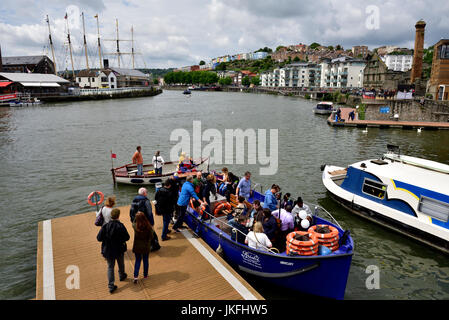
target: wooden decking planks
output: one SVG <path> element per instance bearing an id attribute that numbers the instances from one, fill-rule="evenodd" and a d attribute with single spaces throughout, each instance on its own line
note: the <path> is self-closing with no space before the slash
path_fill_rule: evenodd
<path id="1" fill-rule="evenodd" d="M 117 268 L 115 274 L 117 290 L 114 294 L 109 294 L 107 286 L 107 265 L 100 253 L 101 244 L 95 239 L 100 228 L 94 226 L 95 213 L 93 212 L 55 219 L 51 220 L 52 241 L 54 276 L 54 291 L 56 299 L 153 299 L 157 300 L 218 299 L 242 299 L 244 295 L 233 287 L 189 240 L 181 233 L 171 233 L 172 240 L 161 242 L 162 248 L 158 251 L 150 253 L 149 279 L 142 279 L 142 265 L 138 284 L 133 284 L 134 255 L 131 251 L 134 233 L 129 220 L 129 207 L 121 207 L 121 221 L 124 223 L 131 237 L 127 244 L 129 249 L 125 254 L 125 270 L 128 275 L 127 281 L 119 282 Z M 42 282 L 44 271 L 43 262 L 43 230 L 41 221 L 38 231 L 38 247 L 36 289 L 36 300 L 44 299 Z M 249 284 L 200 239 L 195 239 L 202 246 L 242 285 L 250 292 L 249 296 L 259 299 L 264 299 Z M 66 281 L 71 274 L 65 271 L 72 266 L 79 267 L 80 281 L 80 289 L 70 289 L 66 288 Z M 155 216 L 157 233 L 160 239 L 162 224 L 161 217 Z"/>

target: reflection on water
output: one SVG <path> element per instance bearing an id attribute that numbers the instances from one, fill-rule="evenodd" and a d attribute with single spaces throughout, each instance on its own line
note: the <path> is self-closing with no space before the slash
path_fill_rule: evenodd
<path id="1" fill-rule="evenodd" d="M 233 173 L 241 174 L 247 170 L 253 171 L 253 181 L 261 183 L 267 188 L 274 181 L 295 197 L 300 195 L 309 202 L 318 203 L 334 214 L 344 227 L 350 229 L 356 243 L 356 247 L 347 287 L 345 299 L 449 299 L 449 257 L 418 243 L 352 215 L 329 199 L 321 180 L 320 165 L 325 163 L 344 166 L 357 161 L 378 156 L 385 152 L 387 143 L 400 145 L 403 153 L 449 164 L 449 131 L 424 131 L 419 135 L 415 130 L 369 129 L 367 135 L 355 128 L 333 128 L 326 125 L 325 117 L 312 114 L 313 102 L 289 97 L 236 93 L 210 92 L 195 92 L 187 99 L 181 92 L 167 91 L 157 97 L 48 105 L 26 108 L 0 108 L 0 242 L 0 277 L 2 281 L 0 288 L 0 299 L 13 298 L 29 299 L 35 296 L 35 272 L 37 223 L 41 220 L 84 212 L 90 210 L 85 198 L 92 190 L 100 190 L 107 195 L 115 193 L 119 205 L 128 205 L 137 191 L 135 186 L 121 186 L 114 188 L 109 170 L 111 166 L 110 150 L 117 154 L 116 164 L 128 163 L 137 145 L 142 145 L 144 159 L 149 160 L 155 150 L 161 150 L 163 158 L 168 159 L 170 150 L 177 142 L 169 142 L 170 134 L 175 128 L 185 128 L 192 134 L 192 120 L 201 120 L 202 130 L 213 127 L 223 132 L 227 128 L 279 129 L 279 169 L 275 176 L 258 176 L 259 165 L 227 165 Z M 366 290 L 366 267 L 373 264 L 380 268 L 380 290 Z M 266 298 L 292 298 L 289 294 L 268 288 L 258 281 L 250 279 L 251 284 L 258 288 Z M 224 164 L 218 164 L 212 168 L 220 169 Z"/>

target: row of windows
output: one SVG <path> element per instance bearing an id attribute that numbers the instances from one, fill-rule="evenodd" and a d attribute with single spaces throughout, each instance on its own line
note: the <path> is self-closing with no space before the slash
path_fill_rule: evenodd
<path id="1" fill-rule="evenodd" d="M 438 47 L 438 57 L 441 59 L 449 59 L 449 44 L 445 45 L 442 45 Z"/>
<path id="2" fill-rule="evenodd" d="M 449 204 L 425 196 L 421 196 L 418 207 L 418 211 L 438 220 L 445 222 L 448 222 L 449 218 Z M 386 194 L 387 190 L 387 185 L 367 178 L 365 178 L 362 188 L 362 192 L 368 195 L 375 197 L 379 199 L 385 199 Z"/>

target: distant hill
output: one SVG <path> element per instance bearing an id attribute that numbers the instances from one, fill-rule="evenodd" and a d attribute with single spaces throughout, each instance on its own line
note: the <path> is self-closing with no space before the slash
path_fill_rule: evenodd
<path id="1" fill-rule="evenodd" d="M 157 68 L 152 68 L 148 69 L 137 69 L 140 71 L 144 73 L 151 73 L 154 79 L 155 78 L 162 77 L 169 72 L 173 71 L 176 68 L 169 68 L 165 69 Z"/>

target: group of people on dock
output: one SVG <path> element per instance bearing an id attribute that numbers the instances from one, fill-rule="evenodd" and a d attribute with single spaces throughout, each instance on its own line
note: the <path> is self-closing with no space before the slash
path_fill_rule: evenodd
<path id="1" fill-rule="evenodd" d="M 251 173 L 247 171 L 241 180 L 225 168 L 218 174 L 197 172 L 195 177 L 191 175 L 187 176 L 184 183 L 175 176 L 170 176 L 156 192 L 155 197 L 155 214 L 162 216 L 163 222 L 161 240 L 166 241 L 171 239 L 169 234 L 173 231 L 179 233 L 184 228 L 183 223 L 189 205 L 194 202 L 194 207 L 202 206 L 205 212 L 212 216 L 211 198 L 216 200 L 219 193 L 223 195 L 229 203 L 231 197 L 238 198 L 238 203 L 234 208 L 225 205 L 219 211 L 215 205 L 215 215 L 226 215 L 227 223 L 232 229 L 231 239 L 259 250 L 271 250 L 275 248 L 281 252 L 285 250 L 285 241 L 287 234 L 295 230 L 307 230 L 312 223 L 312 214 L 309 207 L 298 197 L 296 201 L 290 199 L 290 194 L 286 193 L 281 200 L 280 186 L 274 184 L 265 193 L 265 200 L 262 204 L 258 199 L 248 203 L 253 193 L 251 186 Z M 115 284 L 114 269 L 117 261 L 120 282 L 128 278 L 125 272 L 124 255 L 127 250 L 126 242 L 131 238 L 124 224 L 120 220 L 120 210 L 114 207 L 116 199 L 113 195 L 106 199 L 105 205 L 97 213 L 97 217 L 101 214 L 103 218 L 103 223 L 96 239 L 102 243 L 101 252 L 107 262 L 108 287 L 111 294 L 118 288 Z M 132 251 L 135 255 L 134 274 L 134 283 L 138 282 L 140 268 L 143 263 L 143 275 L 144 279 L 148 277 L 149 267 L 149 253 L 160 249 L 159 238 L 155 231 L 155 224 L 152 205 L 148 197 L 148 190 L 142 187 L 138 190 L 138 194 L 133 200 L 130 207 L 130 219 L 134 233 Z M 172 222 L 172 230 L 168 229 Z"/>

